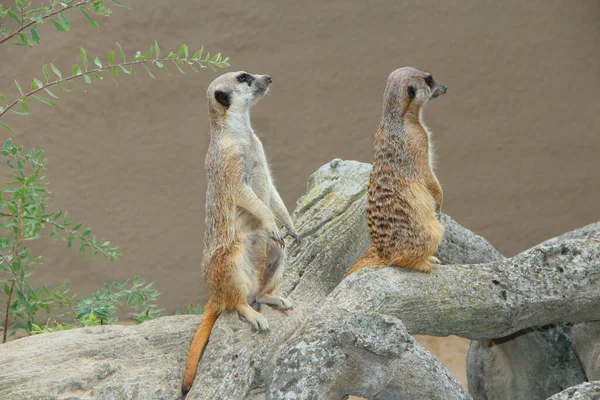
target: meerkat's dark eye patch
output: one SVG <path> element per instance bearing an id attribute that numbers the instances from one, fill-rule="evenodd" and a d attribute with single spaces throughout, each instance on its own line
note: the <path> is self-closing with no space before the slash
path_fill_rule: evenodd
<path id="1" fill-rule="evenodd" d="M 243 73 L 237 76 L 237 78 L 238 82 L 243 83 L 247 83 L 250 85 L 253 80 L 254 80 L 252 76 L 250 74 L 246 73 Z"/>
<path id="2" fill-rule="evenodd" d="M 431 88 L 433 85 L 434 80 L 433 79 L 431 75 L 430 75 L 425 78 L 425 80 L 426 84 Z"/>
<path id="3" fill-rule="evenodd" d="M 407 89 L 407 94 L 410 100 L 414 99 L 416 96 L 416 90 L 414 86 L 413 85 L 409 85 Z"/>
<path id="4" fill-rule="evenodd" d="M 216 90 L 214 95 L 217 102 L 221 104 L 221 105 L 225 107 L 229 107 L 231 103 L 231 97 L 229 93 L 220 90 Z"/>

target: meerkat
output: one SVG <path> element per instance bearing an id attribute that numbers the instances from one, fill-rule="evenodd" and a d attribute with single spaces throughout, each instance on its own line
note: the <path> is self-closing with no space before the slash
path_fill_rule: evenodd
<path id="1" fill-rule="evenodd" d="M 204 309 L 203 318 L 191 344 L 185 369 L 182 391 L 184 397 L 190 389 L 196 372 L 200 357 L 218 317 L 222 312 L 235 310 L 258 331 L 269 331 L 267 319 L 251 307 L 249 299 L 281 309 L 291 309 L 292 305 L 287 299 L 275 295 L 274 291 L 283 274 L 284 264 L 284 242 L 276 221 L 277 216 L 285 227 L 289 236 L 299 240 L 288 212 L 274 184 L 261 141 L 251 128 L 249 111 L 267 92 L 272 79 L 266 75 L 256 75 L 241 71 L 222 75 L 209 84 L 207 92 L 211 139 L 205 162 L 208 184 L 206 197 L 205 237 L 202 272 L 210 291 L 210 297 Z"/>
<path id="2" fill-rule="evenodd" d="M 432 271 L 432 263 L 440 263 L 433 255 L 436 251 L 443 234 L 443 229 L 439 219 L 443 198 L 442 190 L 432 168 L 433 154 L 430 142 L 430 133 L 423 123 L 422 118 L 423 107 L 428 101 L 446 93 L 447 87 L 435 81 L 430 73 L 407 67 L 396 70 L 389 75 L 383 97 L 383 111 L 379 128 L 375 135 L 375 155 L 369 182 L 367 211 L 368 227 L 371 238 L 371 246 L 346 276 L 368 266 L 380 265 L 400 267 L 428 273 Z"/>

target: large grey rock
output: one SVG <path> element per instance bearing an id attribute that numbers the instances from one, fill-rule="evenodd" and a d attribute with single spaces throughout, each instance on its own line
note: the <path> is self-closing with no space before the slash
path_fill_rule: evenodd
<path id="1" fill-rule="evenodd" d="M 469 349 L 467 374 L 470 394 L 476 399 L 485 399 L 489 400 L 502 399 L 529 400 L 544 399 L 564 389 L 577 384 L 585 380 L 585 375 L 571 342 L 571 328 L 564 326 L 550 326 L 544 328 L 528 329 L 504 338 L 487 341 L 473 341 Z"/>
<path id="2" fill-rule="evenodd" d="M 48 333 L 12 341 L 0 346 L 0 399 L 12 400 L 99 399 L 143 399 L 174 400 L 180 392 L 181 378 L 190 340 L 201 318 L 197 316 L 172 316 L 160 318 L 137 326 L 100 326 L 60 332 Z"/>
<path id="3" fill-rule="evenodd" d="M 490 340 L 472 341 L 467 358 L 467 375 L 470 394 L 476 399 L 544 399 L 551 395 L 585 380 L 600 379 L 599 365 L 600 357 L 600 322 L 582 322 L 574 326 L 568 325 L 552 325 L 527 329 L 509 336 Z M 545 246 L 551 245 L 558 246 L 561 252 L 568 252 L 563 244 L 571 240 L 582 240 L 586 243 L 598 242 L 600 238 L 600 223 L 594 223 L 551 239 L 531 248 L 527 252 L 539 252 L 546 258 Z"/>
<path id="4" fill-rule="evenodd" d="M 573 348 L 580 361 L 586 376 L 589 381 L 600 381 L 600 321 L 589 322 L 577 324 L 573 327 L 571 338 Z"/>
<path id="5" fill-rule="evenodd" d="M 440 219 L 444 229 L 444 234 L 441 241 L 436 255 L 442 263 L 446 265 L 457 264 L 478 264 L 504 260 L 506 258 L 492 246 L 487 240 L 471 231 L 459 224 L 446 214 L 442 214 Z"/>
<path id="6" fill-rule="evenodd" d="M 294 311 L 281 312 L 264 306 L 261 311 L 270 321 L 271 333 L 255 333 L 234 313 L 223 313 L 215 326 L 188 399 L 326 399 L 355 393 L 371 398 L 429 398 L 462 399 L 470 397 L 441 364 L 409 336 L 409 332 L 442 335 L 453 333 L 474 338 L 488 338 L 507 334 L 539 324 L 585 321 L 590 317 L 600 318 L 598 293 L 590 288 L 598 283 L 600 244 L 580 239 L 551 244 L 506 261 L 486 241 L 442 215 L 446 230 L 445 242 L 440 247 L 439 258 L 453 266 L 438 266 L 430 276 L 394 268 L 369 267 L 343 280 L 345 273 L 369 246 L 365 212 L 369 165 L 351 161 L 333 160 L 314 173 L 293 215 L 303 243 L 288 243 L 288 266 L 281 289 L 295 305 Z M 79 329 L 22 339 L 0 347 L 0 393 L 12 399 L 173 399 L 178 395 L 187 349 L 200 318 L 192 316 L 164 317 L 135 327 L 110 326 Z M 473 265 L 492 259 L 490 263 Z"/>
<path id="7" fill-rule="evenodd" d="M 569 388 L 548 398 L 547 400 L 596 400 L 600 399 L 600 381 L 595 381 L 593 382 L 585 382 L 575 386 Z"/>

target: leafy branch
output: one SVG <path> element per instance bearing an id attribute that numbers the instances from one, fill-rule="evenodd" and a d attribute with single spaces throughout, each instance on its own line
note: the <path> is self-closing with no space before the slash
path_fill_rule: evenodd
<path id="1" fill-rule="evenodd" d="M 92 77 L 98 80 L 103 80 L 101 73 L 110 70 L 113 79 L 121 72 L 135 76 L 135 66 L 142 65 L 151 77 L 156 78 L 148 66 L 152 65 L 166 69 L 167 74 L 171 75 L 167 66 L 171 65 L 176 67 L 179 72 L 185 73 L 181 66 L 188 66 L 195 72 L 199 72 L 196 67 L 203 68 L 209 67 L 214 70 L 230 66 L 228 62 L 229 58 L 222 58 L 220 52 L 212 56 L 208 53 L 203 56 L 203 47 L 190 56 L 188 48 L 185 44 L 180 47 L 177 53 L 171 51 L 166 57 L 160 57 L 161 51 L 157 41 L 144 55 L 138 50 L 133 60 L 128 61 L 120 44 L 116 43 L 123 60 L 119 63 L 115 63 L 115 53 L 112 49 L 108 54 L 108 64 L 104 65 L 98 56 L 93 60 L 96 67 L 90 70 L 86 49 L 80 48 L 81 62 L 81 67 L 77 62 L 73 67 L 71 75 L 65 77 L 53 63 L 45 63 L 42 68 L 46 83 L 37 78 L 33 78 L 30 91 L 26 93 L 16 79 L 15 84 L 21 96 L 9 104 L 4 94 L 0 93 L 0 101 L 4 103 L 7 107 L 0 106 L 0 118 L 9 111 L 19 115 L 30 115 L 30 106 L 27 100 L 32 97 L 43 103 L 52 106 L 56 105 L 54 101 L 37 94 L 43 90 L 53 99 L 59 98 L 50 90 L 55 85 L 60 91 L 70 91 L 61 84 L 70 82 L 77 88 L 85 92 L 85 90 L 71 81 L 82 77 L 87 84 L 92 84 Z M 50 80 L 51 72 L 59 78 L 55 80 Z M 8 125 L 0 123 L 4 128 L 14 132 Z M 19 104 L 21 109 L 14 109 Z"/>
<path id="2" fill-rule="evenodd" d="M 0 45 L 18 36 L 21 42 L 11 42 L 10 44 L 17 46 L 25 46 L 32 47 L 40 44 L 40 39 L 37 30 L 38 25 L 49 19 L 52 21 L 56 29 L 61 32 L 68 32 L 70 29 L 70 24 L 64 13 L 68 10 L 77 8 L 82 12 L 93 27 L 98 28 L 99 26 L 95 20 L 91 17 L 90 13 L 102 16 L 110 16 L 111 10 L 104 6 L 104 0 L 80 0 L 76 2 L 72 0 L 51 0 L 48 6 L 30 9 L 31 4 L 31 0 L 15 0 L 15 11 L 12 7 L 0 5 L 0 37 Z M 18 24 L 19 28 L 9 33 L 4 27 L 6 18 L 10 18 Z M 111 0 L 112 3 L 120 7 L 126 8 L 126 6 L 116 0 Z M 29 28 L 29 36 L 25 33 Z M 58 17 L 54 20 L 52 17 Z"/>

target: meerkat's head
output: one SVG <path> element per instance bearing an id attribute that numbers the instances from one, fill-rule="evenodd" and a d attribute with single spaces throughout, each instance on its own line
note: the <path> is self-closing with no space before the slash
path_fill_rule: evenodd
<path id="1" fill-rule="evenodd" d="M 399 112 L 403 114 L 408 111 L 419 111 L 423 105 L 432 100 L 447 92 L 447 87 L 435 81 L 430 73 L 411 67 L 404 67 L 394 71 L 389 75 L 384 93 L 384 113 L 387 111 L 396 114 Z"/>
<path id="2" fill-rule="evenodd" d="M 244 71 L 225 73 L 215 79 L 209 86 L 207 90 L 207 98 L 210 111 L 222 114 L 229 112 L 245 112 L 268 92 L 268 88 L 272 80 L 270 76 L 266 75 L 257 75 L 248 73 Z"/>

